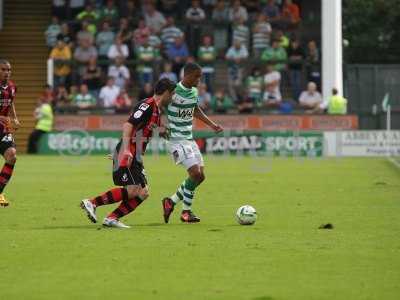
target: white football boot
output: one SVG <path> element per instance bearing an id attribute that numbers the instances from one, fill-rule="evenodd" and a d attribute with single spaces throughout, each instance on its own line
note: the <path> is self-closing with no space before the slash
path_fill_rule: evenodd
<path id="1" fill-rule="evenodd" d="M 129 226 L 124 224 L 117 219 L 108 218 L 106 217 L 103 221 L 103 226 L 107 227 L 122 228 L 132 228 Z"/>
<path id="2" fill-rule="evenodd" d="M 85 199 L 81 201 L 80 207 L 86 212 L 87 216 L 93 223 L 97 223 L 96 208 L 89 199 Z"/>

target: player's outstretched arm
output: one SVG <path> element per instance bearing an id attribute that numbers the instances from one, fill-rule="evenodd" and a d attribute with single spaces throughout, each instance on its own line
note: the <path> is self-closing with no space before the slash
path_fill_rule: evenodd
<path id="1" fill-rule="evenodd" d="M 200 120 L 206 124 L 216 132 L 218 133 L 223 131 L 223 127 L 218 124 L 217 124 L 210 119 L 199 106 L 196 106 L 195 110 L 194 111 L 194 117 Z"/>

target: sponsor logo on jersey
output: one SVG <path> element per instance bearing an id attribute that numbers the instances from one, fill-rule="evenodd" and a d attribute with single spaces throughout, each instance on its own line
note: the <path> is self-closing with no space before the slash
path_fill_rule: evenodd
<path id="1" fill-rule="evenodd" d="M 179 109 L 178 114 L 179 117 L 183 119 L 191 119 L 193 116 L 194 108 L 189 108 L 191 109 Z"/>

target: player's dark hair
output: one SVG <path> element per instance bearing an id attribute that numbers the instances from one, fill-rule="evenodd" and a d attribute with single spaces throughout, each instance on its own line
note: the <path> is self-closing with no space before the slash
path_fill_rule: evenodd
<path id="1" fill-rule="evenodd" d="M 0 64 L 10 64 L 10 62 L 8 60 L 0 58 Z"/>
<path id="2" fill-rule="evenodd" d="M 196 71 L 201 71 L 201 67 L 197 64 L 195 63 L 187 63 L 184 67 L 184 76 L 188 75 Z"/>
<path id="3" fill-rule="evenodd" d="M 162 78 L 164 79 L 161 79 L 155 84 L 154 91 L 156 95 L 161 95 L 166 91 L 168 90 L 170 92 L 174 91 L 176 85 L 174 82 L 167 78 Z"/>

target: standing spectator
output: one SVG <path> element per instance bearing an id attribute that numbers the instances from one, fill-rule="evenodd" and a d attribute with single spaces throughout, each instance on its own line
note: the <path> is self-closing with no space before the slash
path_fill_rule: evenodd
<path id="1" fill-rule="evenodd" d="M 144 19 L 140 19 L 138 24 L 138 28 L 134 30 L 133 35 L 133 48 L 136 48 L 142 45 L 144 41 L 144 40 L 148 38 L 151 32 L 149 26 L 148 28 Z"/>
<path id="2" fill-rule="evenodd" d="M 211 96 L 209 92 L 207 90 L 207 86 L 203 83 L 201 83 L 199 88 L 198 95 L 198 106 L 204 111 L 208 111 L 210 107 L 211 101 Z"/>
<path id="3" fill-rule="evenodd" d="M 229 110 L 233 108 L 233 103 L 231 98 L 225 94 L 225 90 L 223 88 L 219 88 L 215 93 L 211 100 L 211 107 L 214 113 L 225 113 Z"/>
<path id="4" fill-rule="evenodd" d="M 175 25 L 175 21 L 173 17 L 169 16 L 166 20 L 166 26 L 162 29 L 161 34 L 161 38 L 163 45 L 166 50 L 169 46 L 174 43 L 176 37 L 183 36 L 183 32 L 177 27 Z"/>
<path id="5" fill-rule="evenodd" d="M 129 70 L 123 63 L 123 57 L 119 56 L 118 55 L 115 59 L 115 63 L 113 65 L 109 66 L 108 73 L 108 78 L 112 77 L 114 80 L 114 84 L 121 89 L 126 87 L 128 85 L 130 78 L 130 74 Z"/>
<path id="6" fill-rule="evenodd" d="M 276 70 L 274 70 L 274 66 L 272 64 L 268 64 L 266 73 L 264 77 L 264 85 L 265 87 L 263 100 L 266 107 L 279 107 L 280 103 L 281 103 L 282 99 L 280 88 L 281 76 L 280 72 Z"/>
<path id="7" fill-rule="evenodd" d="M 250 32 L 249 28 L 245 23 L 244 19 L 240 17 L 238 17 L 238 18 L 234 20 L 234 22 L 232 34 L 232 40 L 239 40 L 248 50 L 249 46 L 249 42 Z"/>
<path id="8" fill-rule="evenodd" d="M 154 92 L 152 84 L 148 83 L 147 82 L 139 92 L 138 99 L 142 100 L 153 96 Z"/>
<path id="9" fill-rule="evenodd" d="M 53 112 L 52 107 L 47 99 L 43 99 L 40 103 L 40 105 L 36 108 L 34 112 L 34 116 L 37 122 L 34 131 L 30 135 L 28 141 L 28 147 L 27 152 L 30 154 L 36 154 L 38 151 L 38 145 L 43 134 L 51 132 L 53 125 Z"/>
<path id="10" fill-rule="evenodd" d="M 200 42 L 202 23 L 205 18 L 205 14 L 204 10 L 200 6 L 200 0 L 191 0 L 191 7 L 186 11 L 185 15 L 187 23 L 187 28 L 186 33 L 188 45 L 190 53 L 197 53 L 197 47 Z"/>
<path id="11" fill-rule="evenodd" d="M 264 14 L 260 14 L 257 16 L 257 20 L 253 27 L 253 45 L 252 43 L 254 56 L 256 58 L 260 58 L 263 51 L 269 47 L 270 43 L 270 38 L 272 29 L 270 24 L 268 23 L 265 15 Z"/>
<path id="12" fill-rule="evenodd" d="M 66 0 L 53 0 L 52 3 L 52 15 L 56 16 L 61 20 L 65 20 L 66 18 Z"/>
<path id="13" fill-rule="evenodd" d="M 71 49 L 66 45 L 62 39 L 57 41 L 57 45 L 51 50 L 50 56 L 54 61 L 55 68 L 54 69 L 54 87 L 56 88 L 60 85 L 65 85 L 69 76 L 71 72 L 71 67 L 70 67 L 72 55 L 71 53 Z"/>
<path id="14" fill-rule="evenodd" d="M 44 90 L 40 96 L 38 100 L 39 100 L 39 104 L 40 103 L 44 102 L 52 104 L 54 103 L 54 92 L 53 87 L 47 84 L 44 86 Z"/>
<path id="15" fill-rule="evenodd" d="M 268 0 L 268 1 L 263 10 L 263 14 L 267 17 L 268 21 L 274 26 L 278 25 L 281 19 L 280 12 L 275 0 Z"/>
<path id="16" fill-rule="evenodd" d="M 309 82 L 307 86 L 307 90 L 303 91 L 300 96 L 299 99 L 299 103 L 301 108 L 305 109 L 306 113 L 321 113 L 325 108 L 323 104 L 322 98 L 321 94 L 317 91 L 317 85 L 313 82 Z"/>
<path id="17" fill-rule="evenodd" d="M 158 50 L 150 45 L 148 41 L 145 40 L 142 46 L 138 47 L 136 50 L 136 56 L 138 61 L 137 68 L 137 72 L 139 77 L 139 81 L 141 85 L 153 82 L 154 76 L 153 71 L 155 67 L 155 63 L 160 59 L 160 54 Z"/>
<path id="18" fill-rule="evenodd" d="M 298 99 L 301 91 L 302 81 L 302 74 L 303 62 L 305 58 L 305 53 L 300 44 L 299 40 L 295 38 L 292 41 L 288 50 L 288 60 L 289 76 L 292 92 L 293 99 Z"/>
<path id="19" fill-rule="evenodd" d="M 152 3 L 146 3 L 143 8 L 144 10 L 144 14 L 146 25 L 151 29 L 157 34 L 158 34 L 165 25 L 166 21 L 164 17 L 160 12 L 156 10 L 154 4 Z"/>
<path id="20" fill-rule="evenodd" d="M 180 7 L 182 6 L 177 3 L 180 1 L 176 0 L 161 0 L 160 2 L 161 8 L 160 8 L 163 13 L 167 16 L 170 16 L 175 18 L 178 15 L 180 15 Z"/>
<path id="21" fill-rule="evenodd" d="M 199 62 L 202 67 L 203 79 L 207 87 L 208 91 L 213 92 L 213 81 L 215 69 L 214 68 L 214 63 L 216 59 L 216 52 L 215 48 L 212 43 L 212 39 L 210 35 L 203 36 L 203 41 L 202 46 L 200 46 L 197 54 Z"/>
<path id="22" fill-rule="evenodd" d="M 241 94 L 241 89 L 243 78 L 243 66 L 242 64 L 249 56 L 247 48 L 238 40 L 234 40 L 234 44 L 229 48 L 227 52 L 226 57 L 229 63 L 228 72 L 228 85 L 230 96 L 235 100 L 233 101 L 238 102 L 239 98 L 239 94 Z"/>
<path id="23" fill-rule="evenodd" d="M 229 13 L 229 18 L 232 22 L 233 21 L 237 20 L 242 18 L 243 22 L 247 22 L 248 18 L 248 14 L 247 9 L 243 6 L 241 5 L 241 1 L 239 0 L 234 0 L 233 3 L 232 8 L 230 8 Z"/>
<path id="24" fill-rule="evenodd" d="M 258 106 L 261 104 L 263 95 L 263 78 L 260 70 L 257 66 L 252 69 L 251 75 L 246 78 L 246 87 L 247 97 L 251 103 L 252 103 Z"/>
<path id="25" fill-rule="evenodd" d="M 87 40 L 83 40 L 74 51 L 74 58 L 80 65 L 78 69 L 79 76 L 82 76 L 84 69 L 85 65 L 93 58 L 97 59 L 98 53 L 97 54 L 97 49 Z"/>
<path id="26" fill-rule="evenodd" d="M 212 19 L 214 27 L 213 34 L 214 32 L 214 45 L 218 53 L 225 50 L 227 46 L 228 33 L 229 11 L 225 4 L 225 0 L 218 0 L 212 13 Z"/>
<path id="27" fill-rule="evenodd" d="M 70 28 L 68 24 L 64 22 L 64 23 L 61 24 L 61 32 L 57 37 L 57 39 L 62 39 L 66 45 L 68 45 L 70 48 L 71 50 L 74 46 L 74 42 L 73 37 L 70 31 Z"/>
<path id="28" fill-rule="evenodd" d="M 131 39 L 132 39 L 132 34 L 133 34 L 129 27 L 129 23 L 127 18 L 120 18 L 119 23 L 118 31 L 116 35 L 121 37 L 122 43 L 129 45 L 127 44 L 129 44 Z"/>
<path id="29" fill-rule="evenodd" d="M 181 68 L 183 67 L 186 62 L 188 57 L 189 57 L 189 52 L 185 43 L 183 39 L 183 37 L 177 37 L 175 40 L 174 44 L 173 44 L 168 48 L 167 52 L 167 56 L 170 61 L 172 61 L 173 65 L 173 70 L 177 76 L 179 76 Z"/>
<path id="30" fill-rule="evenodd" d="M 281 29 L 278 29 L 276 32 L 275 37 L 279 42 L 280 46 L 285 49 L 287 49 L 288 48 L 290 43 L 289 39 Z"/>
<path id="31" fill-rule="evenodd" d="M 165 62 L 163 66 L 163 71 L 160 75 L 159 79 L 166 78 L 167 78 L 172 81 L 176 83 L 178 80 L 177 75 L 173 72 L 172 71 L 172 64 L 169 62 Z"/>
<path id="32" fill-rule="evenodd" d="M 89 93 L 88 86 L 85 84 L 81 84 L 79 93 L 73 98 L 73 100 L 72 104 L 80 109 L 85 109 L 92 108 L 96 106 L 96 99 L 93 95 Z"/>
<path id="33" fill-rule="evenodd" d="M 306 55 L 307 75 L 308 81 L 310 81 L 314 82 L 319 86 L 320 86 L 321 78 L 321 67 L 319 50 L 315 41 L 313 40 L 312 40 L 308 42 Z"/>
<path id="34" fill-rule="evenodd" d="M 106 3 L 106 4 L 101 11 L 100 16 L 101 20 L 103 21 L 107 21 L 113 24 L 115 23 L 119 16 L 118 10 L 117 9 L 115 5 L 113 0 L 107 0 Z"/>
<path id="35" fill-rule="evenodd" d="M 83 81 L 88 87 L 90 93 L 96 97 L 98 96 L 101 85 L 101 68 L 97 65 L 97 61 L 96 58 L 91 58 L 89 61 L 87 66 L 85 67 L 84 72 L 82 77 Z"/>
<path id="36" fill-rule="evenodd" d="M 108 77 L 106 85 L 101 88 L 99 96 L 101 103 L 104 108 L 108 108 L 113 107 L 116 105 L 116 100 L 120 92 L 120 88 L 119 87 L 115 85 L 115 82 L 113 77 Z"/>
<path id="37" fill-rule="evenodd" d="M 293 3 L 293 1 L 291 0 L 284 0 L 283 6 L 282 9 L 282 21 L 285 26 L 290 27 L 297 26 L 300 21 L 301 21 L 300 14 L 300 10 L 297 4 Z"/>
<path id="38" fill-rule="evenodd" d="M 126 59 L 129 55 L 129 49 L 127 45 L 125 44 L 123 44 L 121 37 L 118 35 L 117 35 L 114 42 L 109 49 L 109 50 L 107 55 L 109 59 L 113 60 L 114 59 L 118 56 L 120 56 Z"/>
<path id="39" fill-rule="evenodd" d="M 111 29 L 110 24 L 107 20 L 102 23 L 101 31 L 99 31 L 96 37 L 96 44 L 98 48 L 99 56 L 100 59 L 106 59 L 110 48 L 113 43 L 115 38 L 115 34 Z"/>
<path id="40" fill-rule="evenodd" d="M 266 49 L 262 54 L 261 59 L 261 60 L 268 63 L 273 63 L 276 70 L 280 71 L 284 69 L 286 65 L 287 55 L 287 54 L 284 48 L 280 47 L 279 41 L 275 39 L 272 42 L 271 48 Z"/>
<path id="41" fill-rule="evenodd" d="M 116 109 L 121 112 L 125 111 L 130 110 L 131 106 L 132 106 L 132 100 L 130 96 L 128 94 L 126 90 L 127 89 L 121 89 L 119 94 L 115 102 Z"/>
<path id="42" fill-rule="evenodd" d="M 47 46 L 51 48 L 55 46 L 57 42 L 57 37 L 61 32 L 61 27 L 59 24 L 59 20 L 57 16 L 53 16 L 52 18 L 52 22 L 47 28 L 45 32 L 46 42 Z"/>

